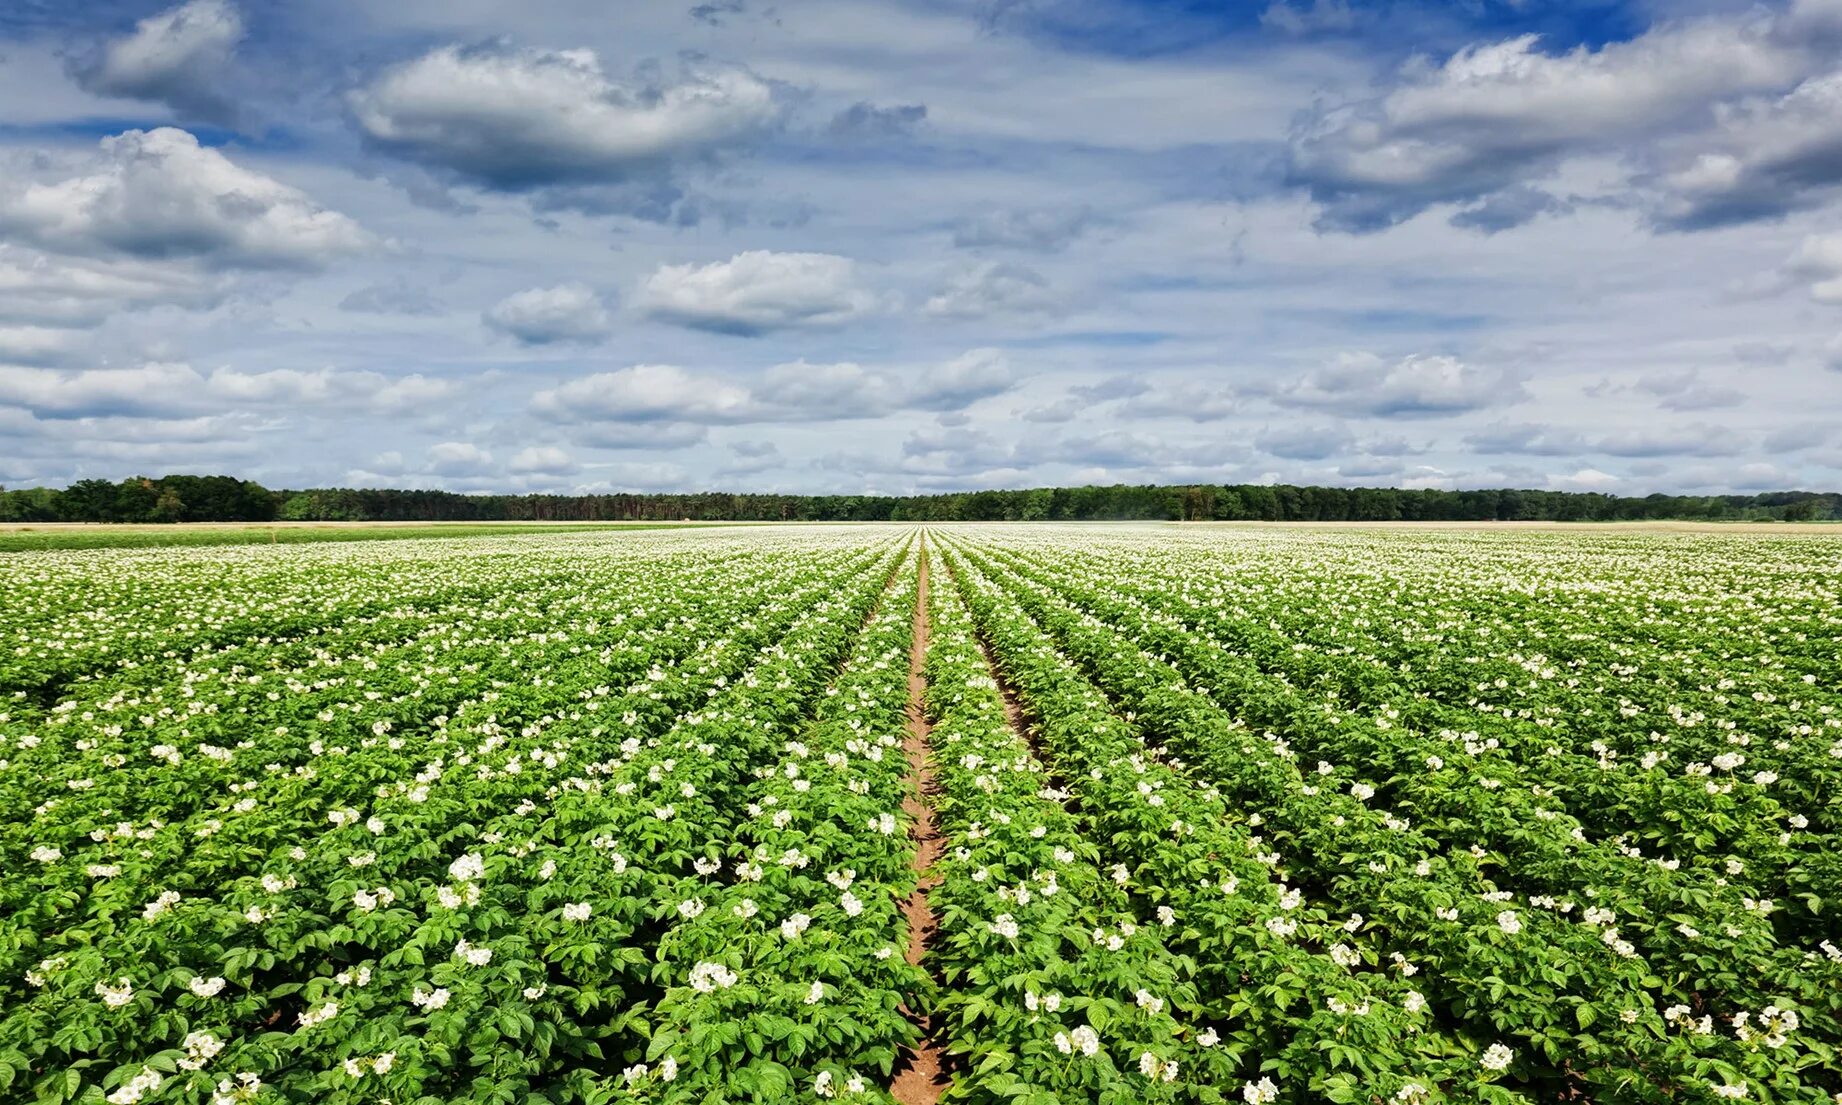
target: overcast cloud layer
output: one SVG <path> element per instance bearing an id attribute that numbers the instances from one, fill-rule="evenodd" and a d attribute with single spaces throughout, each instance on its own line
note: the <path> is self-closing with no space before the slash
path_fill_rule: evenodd
<path id="1" fill-rule="evenodd" d="M 1210 481 L 1685 492 L 1842 486 L 1842 1 L 1274 0 L 1264 6 L 1109 0 L 666 0 L 647 4 L 189 0 L 180 6 L 110 1 L 0 9 L 0 482 L 14 486 L 173 472 L 232 472 L 278 487 L 365 485 L 518 491 L 702 489 L 897 492 L 1081 482 Z"/>

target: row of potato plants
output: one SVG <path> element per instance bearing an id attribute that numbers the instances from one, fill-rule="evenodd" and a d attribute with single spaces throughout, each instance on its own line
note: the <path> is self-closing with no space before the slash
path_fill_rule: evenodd
<path id="1" fill-rule="evenodd" d="M 1154 648 L 1215 701 L 1235 704 L 1235 721 L 1270 728 L 1306 761 L 1330 756 L 1379 785 L 1381 801 L 1447 845 L 1484 848 L 1499 886 L 1528 899 L 1573 901 L 1617 922 L 1612 947 L 1629 946 L 1659 974 L 1663 1009 L 1685 1002 L 1700 1015 L 1710 1010 L 1729 1018 L 1749 1010 L 1789 1007 L 1808 1024 L 1800 1036 L 1833 1048 L 1838 1041 L 1837 1013 L 1842 1011 L 1842 964 L 1811 935 L 1801 903 L 1786 912 L 1764 904 L 1777 896 L 1770 869 L 1737 846 L 1670 860 L 1643 856 L 1622 839 L 1594 839 L 1561 797 L 1578 792 L 1567 780 L 1581 774 L 1674 794 L 1671 805 L 1689 817 L 1704 803 L 1734 812 L 1734 797 L 1682 778 L 1659 774 L 1631 778 L 1554 745 L 1565 736 L 1553 733 L 1527 763 L 1503 750 L 1418 731 L 1384 709 L 1374 717 L 1348 713 L 1326 721 L 1322 705 L 1294 692 L 1298 673 L 1262 671 L 1206 633 L 1208 618 L 1193 614 L 1186 625 L 1171 614 L 1158 590 L 1100 571 L 1092 584 L 1059 587 L 1144 647 Z M 1781 807 L 1754 784 L 1744 784 L 1752 803 L 1768 807 L 1764 818 L 1734 817 L 1754 827 L 1755 848 L 1791 848 Z M 1066 573 L 1038 574 L 1038 584 L 1068 579 Z M 1820 1048 L 1805 1064 L 1822 1061 Z"/>
<path id="2" fill-rule="evenodd" d="M 1067 782 L 1088 836 L 1100 846 L 1108 875 L 1129 895 L 1135 932 L 1154 932 L 1185 970 L 1170 995 L 1159 994 L 1191 1028 L 1178 1059 L 1174 1093 L 1179 1099 L 1220 1100 L 1235 1092 L 1249 1102 L 1322 1098 L 1335 1101 L 1458 1099 L 1502 1102 L 1511 1096 L 1498 1082 L 1500 1044 L 1468 1041 L 1439 1031 L 1416 979 L 1399 965 L 1361 959 L 1347 918 L 1333 917 L 1300 886 L 1288 883 L 1254 824 L 1233 815 L 1221 793 L 1144 741 L 1004 590 L 955 541 L 945 554 L 979 632 L 1028 715 L 1048 762 Z"/>
<path id="3" fill-rule="evenodd" d="M 1068 804 L 1068 791 L 1044 767 L 1011 722 L 963 601 L 929 549 L 929 637 L 924 669 L 934 803 L 944 847 L 928 902 L 938 918 L 938 934 L 925 959 L 943 981 L 933 1020 L 955 1065 L 954 1100 L 1042 1105 L 1072 1100 L 1151 1101 L 1176 1099 L 1199 1077 L 1189 1055 L 1199 1032 L 1178 1013 L 1198 1009 L 1184 979 L 1188 972 L 1164 941 L 1160 927 L 1140 925 L 1126 890 L 1101 869 L 1102 848 Z"/>
<path id="4" fill-rule="evenodd" d="M 722 717 L 690 716 L 653 754 L 675 765 L 641 801 L 668 802 L 681 811 L 673 823 L 697 827 L 697 835 L 678 834 L 677 846 L 690 854 L 693 872 L 655 906 L 675 923 L 658 941 L 653 977 L 666 986 L 644 1062 L 655 1079 L 662 1063 L 673 1063 L 676 1085 L 648 1090 L 646 1071 L 629 1067 L 633 1096 L 658 1100 L 889 1101 L 884 1088 L 900 1048 L 914 1044 L 919 1033 L 903 1011 L 923 1009 L 929 1000 L 925 975 L 902 955 L 907 930 L 898 906 L 914 888 L 913 843 L 899 809 L 911 786 L 901 744 L 916 586 L 911 548 L 835 680 L 822 689 L 809 721 L 795 726 L 751 703 Z M 815 671 L 801 658 L 792 656 L 778 677 L 781 687 L 813 692 Z M 669 789 L 693 783 L 695 797 Z"/>
<path id="5" fill-rule="evenodd" d="M 84 923 L 61 930 L 20 989 L 31 996 L 0 1027 L 8 1069 L 47 1101 L 102 1093 L 137 1100 L 157 1077 L 184 1100 L 253 1092 L 243 1073 L 281 1093 L 368 1098 L 390 1084 L 412 1100 L 422 1087 L 447 1087 L 442 1096 L 509 1097 L 562 1078 L 549 1092 L 588 1097 L 604 1048 L 642 1034 L 650 946 L 633 896 L 605 892 L 612 825 L 633 821 L 602 779 L 680 715 L 710 700 L 726 681 L 780 654 L 802 622 L 848 622 L 826 597 L 851 592 L 864 604 L 881 588 L 891 554 L 848 549 L 803 556 L 786 549 L 765 572 L 726 588 L 719 574 L 671 574 L 655 596 L 678 643 L 661 642 L 634 682 L 616 691 L 599 650 L 542 621 L 541 606 L 491 626 L 500 636 L 471 639 L 488 655 L 454 665 L 467 701 L 412 728 L 385 714 L 351 747 L 295 738 L 265 715 L 219 779 L 203 784 L 225 797 L 223 815 L 113 827 L 107 799 L 89 811 L 102 840 L 66 840 L 71 856 L 33 866 L 76 870 L 99 883 Z M 602 602 L 615 611 L 646 570 L 636 559 Z M 138 862 L 170 888 L 144 895 L 133 891 Z M 161 737 L 158 717 L 152 731 L 115 734 L 147 754 Z M 81 830 L 82 788 L 57 825 Z M 290 714 L 304 731 L 327 731 L 318 714 Z M 351 703 L 352 687 L 334 682 L 323 690 Z M 429 686 L 393 696 L 404 709 Z M 672 581 L 689 601 L 671 600 Z"/>
<path id="6" fill-rule="evenodd" d="M 1671 996 L 1618 926 L 1627 923 L 1597 897 L 1597 886 L 1619 887 L 1646 874 L 1607 848 L 1612 863 L 1585 882 L 1582 902 L 1539 892 L 1524 898 L 1483 877 L 1483 862 L 1504 857 L 1428 835 L 1397 807 L 1378 806 L 1376 784 L 1324 761 L 1317 772 L 1301 774 L 1292 765 L 1298 755 L 1349 753 L 1362 737 L 1346 725 L 1320 748 L 1311 749 L 1312 710 L 1260 716 L 1275 727 L 1258 739 L 1207 697 L 1184 685 L 1182 668 L 1145 655 L 1139 646 L 1184 656 L 1221 693 L 1220 647 L 1184 640 L 1181 629 L 1147 616 L 1115 591 L 1122 581 L 1104 577 L 1091 585 L 1065 571 L 1019 572 L 1013 562 L 1006 584 L 1151 737 L 1192 760 L 1238 800 L 1250 804 L 1291 856 L 1287 871 L 1301 875 L 1343 909 L 1397 921 L 1374 933 L 1374 954 L 1407 958 L 1429 969 L 1428 993 L 1463 1029 L 1511 1035 L 1527 1046 L 1514 1073 L 1535 1087 L 1579 1081 L 1668 1097 L 1683 1090 L 1721 1097 L 1746 1080 L 1794 1099 L 1809 1092 L 1795 1072 L 1823 1063 L 1824 1048 L 1684 1045 L 1673 1021 L 1670 1001 L 1653 1002 L 1646 990 Z M 1410 775 L 1411 785 L 1456 791 L 1469 799 L 1475 821 L 1490 822 L 1507 794 L 1514 808 L 1519 789 L 1474 786 L 1475 775 L 1422 768 Z M 1254 711 L 1288 697 L 1284 679 L 1230 686 L 1237 709 Z M 1520 803 L 1521 841 L 1555 840 L 1540 817 L 1527 817 L 1542 804 Z M 1770 1019 L 1796 1026 L 1797 1002 L 1783 998 L 1762 1003 Z M 1770 948 L 1769 927 L 1754 917 L 1751 943 Z M 1415 736 L 1396 729 L 1379 739 L 1413 749 Z M 1687 891 L 1686 900 L 1700 900 L 1714 887 L 1706 879 Z M 1410 860 L 1416 877 L 1403 885 L 1400 867 Z M 1383 779 L 1383 790 L 1399 790 L 1399 780 Z M 1422 745 L 1416 757 L 1438 755 Z"/>
<path id="7" fill-rule="evenodd" d="M 1588 832 L 1617 842 L 1629 853 L 1679 861 L 1699 853 L 1740 860 L 1755 894 L 1795 906 L 1774 919 L 1787 936 L 1811 944 L 1832 935 L 1821 914 L 1842 898 L 1842 854 L 1830 841 L 1842 824 L 1842 711 L 1829 658 L 1842 631 L 1838 586 L 1810 542 L 1785 542 L 1762 564 L 1755 547 L 1746 559 L 1708 555 L 1673 557 L 1665 575 L 1645 561 L 1604 564 L 1543 580 L 1539 569 L 1518 572 L 1521 587 L 1480 587 L 1476 566 L 1414 575 L 1412 602 L 1400 599 L 1400 566 L 1378 588 L 1351 572 L 1340 596 L 1304 595 L 1289 574 L 1248 596 L 1220 586 L 1222 551 L 1133 550 L 1081 559 L 1107 576 L 1132 579 L 1143 598 L 1203 624 L 1214 639 L 1267 669 L 1337 694 L 1346 710 L 1391 710 L 1394 722 L 1429 733 L 1456 731 L 1518 751 L 1562 793 Z M 1361 611 L 1361 619 L 1344 616 L 1338 604 Z"/>

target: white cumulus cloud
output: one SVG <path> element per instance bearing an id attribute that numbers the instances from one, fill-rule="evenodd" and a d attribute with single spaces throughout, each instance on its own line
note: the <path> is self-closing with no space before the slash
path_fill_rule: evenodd
<path id="1" fill-rule="evenodd" d="M 561 285 L 528 289 L 504 298 L 485 313 L 484 321 L 491 327 L 530 346 L 562 342 L 594 342 L 607 336 L 611 329 L 609 312 L 596 292 L 583 283 L 567 283 Z"/>
<path id="2" fill-rule="evenodd" d="M 877 305 L 877 296 L 858 285 L 855 265 L 850 259 L 832 254 L 754 250 L 739 253 L 729 260 L 702 265 L 688 264 L 661 266 L 643 283 L 640 305 L 653 316 L 691 328 L 743 335 L 754 335 L 785 328 L 835 325 L 871 312 Z"/>
<path id="3" fill-rule="evenodd" d="M 73 65 L 74 76 L 85 89 L 101 95 L 164 102 L 181 112 L 213 121 L 225 121 L 234 115 L 233 106 L 217 86 L 245 29 L 237 8 L 226 0 L 194 0 L 140 20 L 130 34 L 105 42 L 96 54 Z"/>
<path id="4" fill-rule="evenodd" d="M 562 183 L 615 179 L 738 140 L 767 126 L 778 114 L 769 84 L 738 68 L 688 67 L 672 79 L 649 77 L 623 82 L 609 78 L 595 52 L 585 49 L 548 50 L 497 45 L 473 48 L 448 45 L 394 67 L 350 98 L 358 125 L 372 142 L 410 159 L 450 171 L 489 187 L 516 190 Z"/>
<path id="5" fill-rule="evenodd" d="M 375 244 L 372 236 L 347 216 L 325 209 L 300 190 L 238 165 L 218 150 L 201 146 L 194 134 L 175 128 L 158 128 L 150 131 L 132 130 L 101 140 L 99 156 L 79 175 L 48 183 L 32 183 L 0 195 L 0 227 L 17 239 L 59 254 L 194 261 L 209 268 L 312 268 L 336 256 L 358 252 Z"/>

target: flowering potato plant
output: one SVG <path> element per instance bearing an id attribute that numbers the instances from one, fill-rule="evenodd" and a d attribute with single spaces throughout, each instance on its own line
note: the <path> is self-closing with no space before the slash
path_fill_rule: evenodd
<path id="1" fill-rule="evenodd" d="M 1831 542 L 1678 535 L 892 526 L 750 528 L 257 547 L 24 553 L 0 565 L 0 1100 L 92 1105 L 887 1102 L 930 1054 L 946 1072 L 941 1100 L 1016 1105 L 1079 1103 L 1842 1102 L 1842 689 L 1842 566 Z"/>

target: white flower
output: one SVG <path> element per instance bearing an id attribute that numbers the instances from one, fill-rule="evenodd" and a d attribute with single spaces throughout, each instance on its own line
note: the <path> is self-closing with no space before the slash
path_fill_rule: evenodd
<path id="1" fill-rule="evenodd" d="M 1479 1061 L 1481 1066 L 1486 1070 L 1499 1072 L 1507 1069 L 1514 1057 L 1514 1053 L 1511 1049 L 1500 1043 L 1493 1043 L 1484 1053 Z"/>
<path id="2" fill-rule="evenodd" d="M 127 1004 L 133 999 L 134 991 L 129 979 L 125 976 L 119 978 L 113 986 L 100 982 L 95 984 L 94 991 L 110 1008 L 118 1008 Z"/>
<path id="3" fill-rule="evenodd" d="M 1015 940 L 1018 936 L 1020 930 L 1012 914 L 1006 913 L 997 916 L 988 926 L 989 931 L 1005 938 Z"/>
<path id="4" fill-rule="evenodd" d="M 798 939 L 810 926 L 812 918 L 802 913 L 797 913 L 780 922 L 780 931 L 784 939 L 791 941 Z"/>
<path id="5" fill-rule="evenodd" d="M 585 902 L 565 904 L 562 908 L 562 915 L 565 920 L 579 922 L 588 920 L 593 913 L 592 904 Z"/>
<path id="6" fill-rule="evenodd" d="M 153 900 L 146 904 L 143 911 L 143 920 L 152 921 L 167 912 L 182 899 L 182 895 L 175 891 L 164 891 Z"/>
<path id="7" fill-rule="evenodd" d="M 1500 930 L 1506 934 L 1514 935 L 1520 932 L 1522 928 L 1522 924 L 1517 914 L 1510 910 L 1505 910 L 1498 913 L 1496 917 L 1496 922 Z"/>
<path id="8" fill-rule="evenodd" d="M 824 992 L 824 987 L 822 982 L 814 980 L 811 985 L 805 998 L 805 1004 L 814 1005 L 823 1000 Z"/>
<path id="9" fill-rule="evenodd" d="M 1417 991 L 1409 991 L 1403 1000 L 1403 1008 L 1410 1013 L 1417 1013 L 1426 1006 L 1426 1000 L 1422 994 Z"/>
<path id="10" fill-rule="evenodd" d="M 160 1087 L 164 1080 L 161 1074 L 149 1067 L 143 1067 L 141 1071 L 106 1098 L 110 1105 L 134 1105 L 145 1096 L 154 1092 Z"/>
<path id="11" fill-rule="evenodd" d="M 1277 1099 L 1278 1092 L 1275 1084 L 1268 1078 L 1263 1077 L 1256 1083 L 1249 1083 L 1243 1086 L 1242 1093 L 1243 1100 L 1249 1105 L 1269 1105 Z"/>
<path id="12" fill-rule="evenodd" d="M 843 910 L 848 916 L 853 917 L 859 916 L 863 911 L 864 907 L 862 902 L 850 891 L 846 889 L 841 896 L 840 903 Z"/>
<path id="13" fill-rule="evenodd" d="M 209 978 L 194 976 L 187 984 L 191 993 L 200 998 L 213 998 L 225 988 L 226 980 L 222 977 L 216 976 Z"/>
<path id="14" fill-rule="evenodd" d="M 417 986 L 411 994 L 411 1002 L 425 1012 L 433 1012 L 442 1008 L 449 1002 L 450 992 L 443 987 L 428 992 Z"/>
<path id="15" fill-rule="evenodd" d="M 1135 993 L 1135 1003 L 1139 1008 L 1147 1010 L 1154 1015 L 1161 1012 L 1164 1004 L 1163 999 L 1154 996 L 1148 990 L 1138 989 Z"/>
<path id="16" fill-rule="evenodd" d="M 476 946 L 469 943 L 466 939 L 462 938 L 457 943 L 453 952 L 454 957 L 463 959 L 467 963 L 473 966 L 483 966 L 489 964 L 493 956 L 493 951 L 490 947 Z"/>
<path id="17" fill-rule="evenodd" d="M 695 919 L 703 913 L 706 907 L 704 902 L 700 899 L 691 899 L 677 903 L 677 912 L 687 920 Z"/>
<path id="18" fill-rule="evenodd" d="M 45 845 L 38 845 L 29 854 L 32 859 L 38 862 L 47 864 L 56 862 L 62 858 L 62 852 L 56 847 Z"/>
<path id="19" fill-rule="evenodd" d="M 1216 1029 L 1210 1026 L 1196 1036 L 1196 1042 L 1201 1046 L 1206 1048 L 1213 1047 L 1218 1043 L 1220 1038 Z"/>
<path id="20" fill-rule="evenodd" d="M 297 1019 L 299 1024 L 303 1029 L 312 1028 L 337 1016 L 340 1008 L 336 1002 L 328 1001 L 321 1005 L 302 1012 Z"/>
<path id="21" fill-rule="evenodd" d="M 483 858 L 477 853 L 467 853 L 450 864 L 448 870 L 450 877 L 458 882 L 466 882 L 480 879 L 484 873 Z"/>
<path id="22" fill-rule="evenodd" d="M 177 1064 L 182 1070 L 195 1071 L 200 1070 L 213 1058 L 223 1050 L 225 1044 L 209 1032 L 193 1032 L 186 1035 L 181 1043 L 186 1057 L 178 1060 Z"/>
<path id="23" fill-rule="evenodd" d="M 1742 1099 L 1748 1097 L 1748 1087 L 1744 1081 L 1736 1083 L 1724 1084 L 1711 1084 L 1713 1094 L 1717 1097 L 1727 1099 Z"/>
<path id="24" fill-rule="evenodd" d="M 1076 1050 L 1086 1057 L 1091 1057 L 1097 1054 L 1099 1050 L 1099 1036 L 1092 1027 L 1084 1024 L 1073 1030 L 1071 1034 L 1071 1040 Z"/>
<path id="25" fill-rule="evenodd" d="M 693 967 L 689 977 L 689 983 L 693 989 L 700 993 L 710 993 L 718 989 L 725 989 L 734 985 L 738 978 L 737 974 L 722 964 L 708 961 L 701 961 Z"/>

